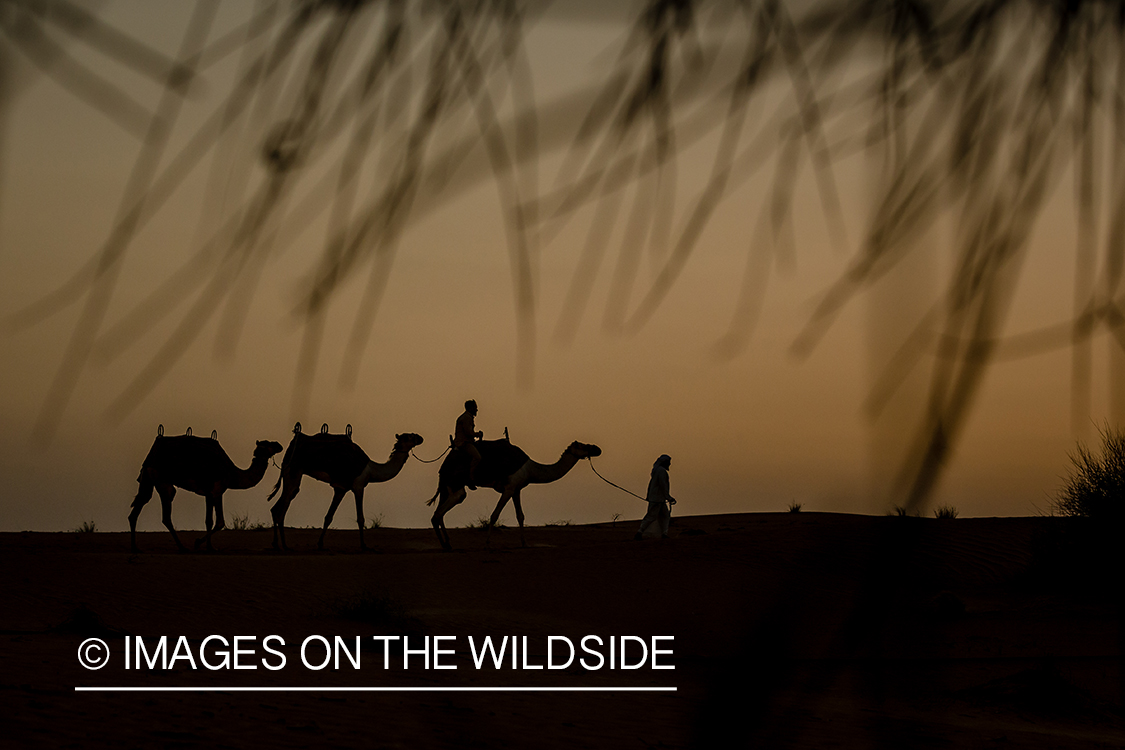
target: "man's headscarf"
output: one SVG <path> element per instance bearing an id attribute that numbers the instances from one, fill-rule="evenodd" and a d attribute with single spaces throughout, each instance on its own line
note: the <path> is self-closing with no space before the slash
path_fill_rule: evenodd
<path id="1" fill-rule="evenodd" d="M 666 454 L 662 454 L 655 462 L 653 466 L 653 470 L 657 469 L 658 467 L 666 470 L 670 467 L 671 457 Z"/>

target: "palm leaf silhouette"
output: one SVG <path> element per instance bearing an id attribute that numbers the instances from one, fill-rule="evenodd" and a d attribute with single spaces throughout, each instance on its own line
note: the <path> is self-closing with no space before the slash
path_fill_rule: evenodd
<path id="1" fill-rule="evenodd" d="M 772 274 L 795 263 L 793 199 L 805 175 L 815 183 L 829 237 L 852 255 L 847 269 L 822 295 L 792 351 L 807 356 L 849 303 L 919 250 L 937 225 L 953 226 L 943 295 L 895 346 L 866 403 L 875 415 L 912 371 L 929 368 L 928 393 L 894 492 L 910 512 L 926 502 L 965 423 L 989 366 L 998 360 L 1070 346 L 1073 358 L 1072 407 L 1077 423 L 1090 411 L 1091 338 L 1106 330 L 1124 347 L 1122 278 L 1125 271 L 1125 56 L 1122 49 L 1125 10 L 1106 2 L 876 0 L 789 5 L 775 0 L 651 0 L 640 8 L 602 78 L 567 95 L 538 99 L 525 39 L 528 25 L 546 13 L 580 13 L 563 2 L 304 2 L 288 5 L 258 1 L 246 24 L 218 35 L 211 31 L 214 2 L 198 0 L 177 54 L 167 57 L 67 3 L 10 3 L 0 18 L 5 55 L 21 54 L 142 141 L 112 234 L 87 264 L 43 300 L 9 318 L 26 326 L 75 303 L 83 308 L 39 420 L 40 435 L 53 434 L 83 370 L 94 356 L 114 357 L 163 320 L 176 320 L 172 335 L 109 407 L 119 417 L 151 391 L 210 320 L 220 318 L 217 352 L 232 352 L 263 270 L 302 225 L 327 215 L 329 229 L 293 310 L 305 327 L 294 387 L 294 409 L 306 405 L 322 354 L 325 313 L 348 278 L 366 276 L 365 291 L 353 321 L 340 381 L 354 384 L 405 229 L 466 191 L 490 180 L 502 208 L 518 324 L 515 361 L 521 381 L 532 380 L 540 321 L 537 257 L 570 222 L 589 222 L 553 337 L 564 344 L 577 337 L 598 277 L 610 275 L 602 327 L 613 335 L 643 330 L 703 246 L 705 230 L 747 182 L 762 181 L 771 187 L 761 205 L 736 207 L 749 224 L 743 282 L 727 329 L 717 330 L 716 355 L 729 359 L 748 347 Z M 1069 175 L 1078 222 L 1072 319 L 1009 336 L 1006 324 L 1036 220 Z M 111 322 L 105 313 L 135 238 L 209 156 L 212 164 L 198 250 L 133 309 Z M 189 85 L 229 55 L 238 55 L 238 74 L 212 114 L 175 155 L 164 154 Z M 843 215 L 838 164 L 860 153 L 878 170 L 869 221 L 851 249 Z M 67 49 L 81 42 L 162 83 L 165 93 L 151 112 L 113 82 L 80 65 Z M 698 161 L 698 149 L 711 149 L 704 179 L 695 186 L 683 178 Z M 544 154 L 560 157 L 553 175 L 543 171 Z"/>

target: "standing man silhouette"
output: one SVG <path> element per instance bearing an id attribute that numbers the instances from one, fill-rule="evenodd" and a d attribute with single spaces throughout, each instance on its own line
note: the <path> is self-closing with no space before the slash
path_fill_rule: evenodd
<path id="1" fill-rule="evenodd" d="M 634 537 L 638 541 L 642 539 L 645 531 L 652 523 L 659 522 L 662 538 L 668 538 L 670 519 L 669 505 L 673 505 L 677 502 L 670 494 L 670 483 L 668 471 L 670 467 L 671 458 L 665 453 L 657 459 L 653 466 L 646 496 L 648 503 L 648 509 Z"/>
<path id="2" fill-rule="evenodd" d="M 483 432 L 476 430 L 474 419 L 478 411 L 476 400 L 467 400 L 465 404 L 465 410 L 456 420 L 453 444 L 455 448 L 462 450 L 470 456 L 469 478 L 468 489 L 477 490 L 473 474 L 481 459 L 481 455 L 474 442 L 476 438 L 483 438 Z"/>

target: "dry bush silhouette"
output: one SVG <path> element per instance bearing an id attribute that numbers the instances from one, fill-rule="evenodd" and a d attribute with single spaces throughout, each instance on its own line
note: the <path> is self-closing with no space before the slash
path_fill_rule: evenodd
<path id="1" fill-rule="evenodd" d="M 489 525 L 490 517 L 482 514 L 477 516 L 476 520 L 466 523 L 461 527 L 466 529 L 489 530 Z M 493 529 L 505 529 L 509 527 L 503 522 L 498 520 L 497 523 L 492 526 Z"/>
<path id="2" fill-rule="evenodd" d="M 232 517 L 229 528 L 234 531 L 250 531 L 267 530 L 270 526 L 259 520 L 251 521 L 248 513 L 239 514 L 235 513 Z"/>
<path id="3" fill-rule="evenodd" d="M 1105 425 L 1099 429 L 1101 440 L 1101 451 L 1096 454 L 1080 442 L 1071 457 L 1072 468 L 1064 485 L 1058 492 L 1051 505 L 1052 511 L 1061 516 L 1085 518 L 1104 524 L 1112 524 L 1118 531 L 1125 516 L 1125 432 Z"/>
<path id="4" fill-rule="evenodd" d="M 785 4 L 776 0 L 650 0 L 640 7 L 605 78 L 554 100 L 537 101 L 525 38 L 528 25 L 548 11 L 546 2 L 258 2 L 245 25 L 215 34 L 216 0 L 197 0 L 176 54 L 165 57 L 68 3 L 2 3 L 3 55 L 22 54 L 142 141 L 111 232 L 87 264 L 49 295 L 9 320 L 24 327 L 76 304 L 82 311 L 44 404 L 37 433 L 52 436 L 81 375 L 96 354 L 112 359 L 163 320 L 175 320 L 175 330 L 108 408 L 116 418 L 128 412 L 166 375 L 211 319 L 219 319 L 218 352 L 233 352 L 263 271 L 301 227 L 324 215 L 331 227 L 293 312 L 305 324 L 292 401 L 297 412 L 307 402 L 321 353 L 326 311 L 347 279 L 365 278 L 339 380 L 354 384 L 404 230 L 483 181 L 494 183 L 504 217 L 516 310 L 516 366 L 521 382 L 531 382 L 540 327 L 537 256 L 568 222 L 590 222 L 553 336 L 562 343 L 574 340 L 598 277 L 610 276 L 602 327 L 611 333 L 634 334 L 645 326 L 699 251 L 703 232 L 741 186 L 756 180 L 771 185 L 762 205 L 734 207 L 750 219 L 741 293 L 714 353 L 728 359 L 748 347 L 771 278 L 795 263 L 793 198 L 804 175 L 815 181 L 829 234 L 848 249 L 837 172 L 840 162 L 861 153 L 878 174 L 870 193 L 871 214 L 844 273 L 824 294 L 792 350 L 806 357 L 848 303 L 927 244 L 919 241 L 945 222 L 952 226 L 943 294 L 902 340 L 874 384 L 866 407 L 874 418 L 914 370 L 930 369 L 922 415 L 893 492 L 912 513 L 928 500 L 993 362 L 1071 347 L 1075 423 L 1089 415 L 1093 335 L 1107 331 L 1124 346 L 1125 196 L 1125 11 L 1109 2 L 882 0 Z M 1080 230 L 1072 250 L 1076 272 L 1072 318 L 1011 336 L 1004 329 L 1037 216 L 1069 176 Z M 211 158 L 199 248 L 134 308 L 113 321 L 107 315 L 123 265 L 136 250 L 136 236 Z M 175 154 L 167 148 L 191 83 L 232 55 L 240 71 L 212 114 Z M 165 91 L 151 111 L 66 53 L 80 42 L 162 83 Z M 681 177 L 700 157 L 689 147 L 712 148 L 703 185 L 688 188 Z M 638 272 L 646 253 L 660 263 L 651 283 Z M 547 154 L 562 158 L 549 181 L 540 157 Z M 559 1 L 551 11 L 581 15 L 590 9 Z M 610 247 L 617 226 L 624 228 L 619 248 Z"/>
<path id="5" fill-rule="evenodd" d="M 1096 454 L 1080 441 L 1071 456 L 1072 469 L 1050 504 L 1051 515 L 1061 516 L 1033 539 L 1033 561 L 1028 580 L 1065 591 L 1084 594 L 1119 606 L 1119 592 L 1125 565 L 1125 556 L 1120 543 L 1125 507 L 1125 433 L 1105 423 L 1099 429 L 1102 449 Z"/>

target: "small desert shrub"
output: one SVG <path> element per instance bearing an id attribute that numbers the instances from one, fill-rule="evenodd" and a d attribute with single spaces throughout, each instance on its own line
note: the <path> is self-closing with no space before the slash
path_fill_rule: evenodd
<path id="1" fill-rule="evenodd" d="M 465 525 L 464 528 L 473 529 L 486 529 L 489 524 L 489 516 L 479 515 L 475 521 Z M 505 524 L 501 521 L 499 519 L 493 528 L 498 529 L 506 528 Z"/>
<path id="2" fill-rule="evenodd" d="M 1098 521 L 1117 524 L 1121 522 L 1125 508 L 1125 433 L 1107 425 L 1099 430 L 1101 436 L 1102 446 L 1100 454 L 1096 455 L 1080 442 L 1070 457 L 1072 468 L 1064 486 L 1060 489 L 1052 503 L 1052 509 L 1057 515 L 1088 518 Z"/>
<path id="3" fill-rule="evenodd" d="M 1051 515 L 1062 516 L 1032 540 L 1031 578 L 1070 592 L 1082 592 L 1100 597 L 1117 597 L 1125 564 L 1125 548 L 1119 543 L 1125 514 L 1125 434 L 1107 426 L 1100 429 L 1102 445 L 1098 455 L 1080 443 L 1070 456 L 1072 468 L 1064 484 L 1051 501 Z"/>
<path id="4" fill-rule="evenodd" d="M 367 522 L 366 529 L 378 529 L 382 527 L 385 518 L 384 514 L 379 514 L 378 516 L 368 519 Z"/>
<path id="5" fill-rule="evenodd" d="M 788 507 L 788 511 L 791 513 L 797 513 L 801 512 L 802 504 L 795 502 L 791 502 Z"/>
<path id="6" fill-rule="evenodd" d="M 549 526 L 565 527 L 573 525 L 570 519 L 565 520 L 559 520 L 548 522 L 544 525 Z"/>
<path id="7" fill-rule="evenodd" d="M 615 513 L 611 516 L 612 526 L 615 527 L 617 522 L 622 517 L 622 513 Z"/>
<path id="8" fill-rule="evenodd" d="M 77 528 L 73 529 L 73 533 L 92 533 L 96 532 L 96 524 L 91 521 L 84 521 Z"/>
<path id="9" fill-rule="evenodd" d="M 934 509 L 934 517 L 940 519 L 955 519 L 958 515 L 957 509 L 952 506 L 944 505 Z"/>
<path id="10" fill-rule="evenodd" d="M 252 530 L 250 531 L 263 530 L 269 528 L 266 524 L 260 521 L 251 522 L 248 514 L 233 514 L 229 527 L 231 530 L 240 531 Z"/>

